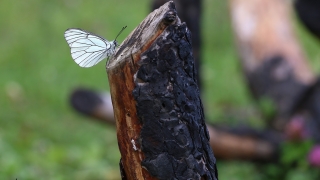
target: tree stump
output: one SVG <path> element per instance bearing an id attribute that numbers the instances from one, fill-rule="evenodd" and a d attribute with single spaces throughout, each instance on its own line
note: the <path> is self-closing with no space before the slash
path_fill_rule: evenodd
<path id="1" fill-rule="evenodd" d="M 123 179 L 218 179 L 215 158 L 209 144 L 209 135 L 205 124 L 203 110 L 195 75 L 194 60 L 192 55 L 191 34 L 185 23 L 181 23 L 176 13 L 174 3 L 170 1 L 148 15 L 144 21 L 130 34 L 107 64 L 107 70 L 117 129 L 117 137 L 122 160 L 123 174 Z"/>
<path id="2" fill-rule="evenodd" d="M 287 120 L 294 112 L 296 108 L 305 94 L 314 83 L 316 79 L 307 62 L 301 47 L 295 36 L 291 22 L 292 22 L 290 10 L 290 7 L 287 1 L 269 0 L 231 0 L 231 14 L 238 48 L 245 75 L 252 93 L 259 101 L 267 99 L 271 100 L 275 106 L 276 116 L 276 120 L 272 122 L 272 127 L 282 131 Z"/>

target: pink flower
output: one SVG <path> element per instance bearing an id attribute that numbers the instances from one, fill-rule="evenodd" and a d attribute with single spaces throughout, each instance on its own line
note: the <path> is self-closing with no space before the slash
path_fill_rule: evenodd
<path id="1" fill-rule="evenodd" d="M 315 145 L 311 150 L 309 153 L 308 158 L 308 162 L 309 160 L 310 165 L 318 167 L 320 167 L 320 145 Z"/>

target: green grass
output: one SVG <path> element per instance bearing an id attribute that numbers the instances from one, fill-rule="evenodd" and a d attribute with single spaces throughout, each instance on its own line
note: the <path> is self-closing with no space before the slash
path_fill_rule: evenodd
<path id="1" fill-rule="evenodd" d="M 104 62 L 92 68 L 86 69 L 78 67 L 71 58 L 68 46 L 64 39 L 63 34 L 66 29 L 72 27 L 79 27 L 94 32 L 112 40 L 124 25 L 129 26 L 119 38 L 121 42 L 148 14 L 150 1 L 133 0 L 129 1 L 118 0 L 100 1 L 96 0 L 90 1 L 42 1 L 38 0 L 24 1 L 16 1 L 2 0 L 0 8 L 0 132 L 0 179 L 77 179 L 119 179 L 119 171 L 118 164 L 120 156 L 118 149 L 114 127 L 108 127 L 88 121 L 83 117 L 75 113 L 68 104 L 68 97 L 73 88 L 81 86 L 104 91 L 109 91 Z M 202 23 L 203 31 L 203 54 L 202 75 L 204 84 L 203 93 L 204 105 L 207 118 L 211 121 L 227 123 L 238 123 L 239 120 L 248 122 L 254 126 L 261 126 L 263 122 L 258 115 L 256 105 L 252 100 L 243 79 L 234 44 L 227 4 L 225 1 L 214 1 L 206 0 L 203 5 L 204 9 Z M 219 175 L 221 179 L 260 179 L 264 177 L 258 173 L 255 166 L 251 163 L 233 162 L 218 162 Z M 319 45 L 298 26 L 298 33 L 306 48 L 309 59 L 313 59 L 314 71 L 320 71 L 320 60 Z"/>

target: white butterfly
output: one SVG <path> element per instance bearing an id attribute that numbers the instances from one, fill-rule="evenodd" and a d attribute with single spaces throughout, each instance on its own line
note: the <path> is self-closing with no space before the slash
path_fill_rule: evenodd
<path id="1" fill-rule="evenodd" d="M 110 42 L 102 37 L 86 31 L 76 28 L 70 28 L 65 31 L 64 36 L 71 50 L 71 55 L 73 59 L 79 66 L 84 67 L 91 67 L 95 65 L 104 59 L 109 57 L 115 53 L 115 50 L 118 45 L 116 39 L 127 26 L 124 26 L 118 34 L 114 40 Z"/>

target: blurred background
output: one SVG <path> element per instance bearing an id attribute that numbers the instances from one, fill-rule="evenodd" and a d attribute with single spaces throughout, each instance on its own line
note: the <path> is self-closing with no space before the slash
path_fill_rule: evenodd
<path id="1" fill-rule="evenodd" d="M 120 179 L 120 174 L 118 165 L 120 157 L 118 150 L 114 126 L 108 126 L 86 120 L 89 117 L 84 117 L 76 113 L 69 105 L 69 95 L 76 87 L 86 87 L 102 91 L 109 91 L 107 76 L 105 68 L 105 61 L 89 69 L 81 68 L 71 59 L 70 50 L 63 36 L 64 32 L 67 28 L 78 27 L 100 35 L 111 41 L 124 25 L 128 26 L 118 39 L 120 43 L 147 15 L 151 9 L 151 2 L 146 0 L 112 0 L 104 1 L 94 0 L 90 1 L 72 0 L 42 1 L 38 0 L 22 1 L 2 0 L 0 8 L 0 107 L 0 179 L 80 179 Z M 207 121 L 232 125 L 236 125 L 244 123 L 256 128 L 263 128 L 265 123 L 249 92 L 243 76 L 235 46 L 228 5 L 228 1 L 218 1 L 204 0 L 201 23 L 202 43 L 202 62 L 201 66 L 202 88 L 202 97 Z M 241 179 L 254 180 L 267 178 L 254 163 L 237 161 L 218 161 L 219 179 Z M 320 58 L 319 43 L 301 26 L 299 22 L 295 21 L 295 30 L 315 72 L 320 72 Z M 284 179 L 312 179 L 315 170 L 302 163 L 300 166 L 294 167 Z M 264 166 L 271 173 L 276 172 L 278 167 L 274 165 Z"/>

